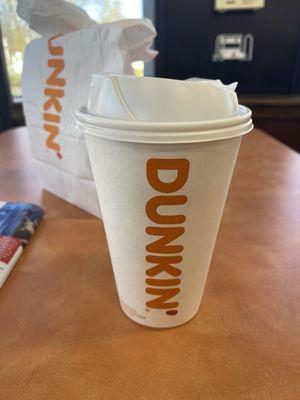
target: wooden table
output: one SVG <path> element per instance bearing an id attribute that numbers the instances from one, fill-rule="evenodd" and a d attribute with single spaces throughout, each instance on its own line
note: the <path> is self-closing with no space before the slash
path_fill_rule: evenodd
<path id="1" fill-rule="evenodd" d="M 178 328 L 166 330 L 154 330 L 132 323 L 119 308 L 102 222 L 43 190 L 31 165 L 25 128 L 0 134 L 0 200 L 36 202 L 45 208 L 46 216 L 35 236 L 0 292 L 0 398 L 4 400 L 166 400 L 248 399 L 296 400 L 300 395 L 300 157 L 262 132 L 256 132 L 244 138 L 232 183 L 219 234 L 204 296 L 199 314 L 190 322 Z"/>

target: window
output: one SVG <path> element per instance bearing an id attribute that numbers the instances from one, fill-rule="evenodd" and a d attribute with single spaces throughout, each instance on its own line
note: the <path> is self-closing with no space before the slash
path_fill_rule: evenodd
<path id="1" fill-rule="evenodd" d="M 5 56 L 7 69 L 10 83 L 11 93 L 13 97 L 21 96 L 21 75 L 23 63 L 23 54 L 27 43 L 39 36 L 29 29 L 26 23 L 19 18 L 16 12 L 17 0 L 0 0 L 0 21 L 2 33 L 2 37 Z M 90 17 L 98 22 L 106 22 L 118 20 L 124 18 L 139 18 L 143 16 L 142 7 L 142 0 L 71 0 L 69 1 L 83 8 L 88 13 Z M 143 62 L 135 62 L 133 66 L 138 76 L 143 74 Z"/>

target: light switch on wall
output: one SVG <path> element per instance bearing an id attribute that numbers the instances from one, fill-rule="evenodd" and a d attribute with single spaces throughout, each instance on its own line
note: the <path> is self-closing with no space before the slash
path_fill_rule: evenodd
<path id="1" fill-rule="evenodd" d="M 265 6 L 265 0 L 215 0 L 215 11 L 222 12 L 233 10 L 247 10 L 264 8 Z"/>

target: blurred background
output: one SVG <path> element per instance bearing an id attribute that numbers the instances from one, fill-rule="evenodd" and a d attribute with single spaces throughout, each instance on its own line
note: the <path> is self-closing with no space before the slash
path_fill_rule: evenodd
<path id="1" fill-rule="evenodd" d="M 240 103 L 247 105 L 253 110 L 255 125 L 295 150 L 300 152 L 300 0 L 187 0 L 183 2 L 178 0 L 84 0 L 69 0 L 73 3 L 85 9 L 89 16 L 100 23 L 122 19 L 146 17 L 152 20 L 158 32 L 155 46 L 159 53 L 155 61 L 144 66 L 142 62 L 133 63 L 136 75 L 150 75 L 178 79 L 186 79 L 192 77 L 219 78 L 225 83 L 239 81 L 238 92 Z M 16 0 L 0 0 L 0 26 L 1 30 L 0 51 L 0 132 L 12 127 L 24 125 L 22 106 L 21 76 L 23 61 L 23 54 L 26 44 L 37 37 L 16 14 Z"/>

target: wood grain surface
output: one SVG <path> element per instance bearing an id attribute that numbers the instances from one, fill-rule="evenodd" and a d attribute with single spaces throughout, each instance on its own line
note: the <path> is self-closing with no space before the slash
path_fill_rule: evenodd
<path id="1" fill-rule="evenodd" d="M 180 327 L 167 330 L 154 330 L 135 324 L 124 315 L 119 306 L 103 226 L 99 220 L 43 190 L 31 165 L 26 129 L 17 129 L 0 135 L 0 200 L 29 201 L 42 205 L 46 212 L 46 217 L 0 292 L 0 399 L 7 400 L 199 400 L 205 399 L 244 400 L 297 400 L 300 395 L 300 156 L 257 130 L 243 139 L 214 254 L 204 296 L 199 313 L 192 321 Z"/>

